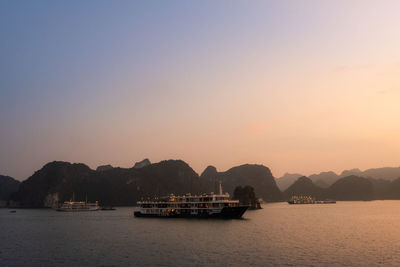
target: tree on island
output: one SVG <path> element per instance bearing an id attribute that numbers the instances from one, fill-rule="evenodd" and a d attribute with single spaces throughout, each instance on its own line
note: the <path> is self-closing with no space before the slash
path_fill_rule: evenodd
<path id="1" fill-rule="evenodd" d="M 249 205 L 251 210 L 252 209 L 260 209 L 261 207 L 259 199 L 255 196 L 254 187 L 248 185 L 243 187 L 241 186 L 237 186 L 234 190 L 234 194 L 233 198 L 239 201 L 241 205 Z"/>

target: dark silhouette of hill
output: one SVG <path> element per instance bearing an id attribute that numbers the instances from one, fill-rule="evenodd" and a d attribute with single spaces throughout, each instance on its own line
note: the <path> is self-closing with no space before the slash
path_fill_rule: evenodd
<path id="1" fill-rule="evenodd" d="M 284 191 L 298 179 L 298 178 L 303 176 L 303 175 L 295 173 L 295 174 L 286 173 L 281 177 L 276 179 L 276 183 L 280 190 L 283 191 Z"/>
<path id="2" fill-rule="evenodd" d="M 73 164 L 66 162 L 52 162 L 47 164 L 26 180 L 21 183 L 9 177 L 0 176 L 0 200 L 9 200 L 13 205 L 17 203 L 22 207 L 39 208 L 53 206 L 57 203 L 69 200 L 75 195 L 75 200 L 85 200 L 94 201 L 99 200 L 102 205 L 135 205 L 138 200 L 142 198 L 167 195 L 171 193 L 178 194 L 210 192 L 211 191 L 217 192 L 219 183 L 221 181 L 225 191 L 233 195 L 235 188 L 239 186 L 251 186 L 256 194 L 267 202 L 280 201 L 294 194 L 311 195 L 321 199 L 331 198 L 340 200 L 400 199 L 400 178 L 392 179 L 397 173 L 397 168 L 388 168 L 372 169 L 362 172 L 358 170 L 345 171 L 341 174 L 353 172 L 364 175 L 384 176 L 389 179 L 380 178 L 380 179 L 351 176 L 340 178 L 331 185 L 327 184 L 338 177 L 334 172 L 326 172 L 310 176 L 314 179 L 303 177 L 299 178 L 282 193 L 279 189 L 269 168 L 262 165 L 255 165 L 247 164 L 235 167 L 223 172 L 218 172 L 214 166 L 208 166 L 200 176 L 187 164 L 180 160 L 169 160 L 151 164 L 147 159 L 132 168 L 114 168 L 110 165 L 99 166 L 95 171 L 84 164 L 78 163 Z M 287 174 L 284 179 L 288 180 L 295 178 L 296 174 L 291 175 Z"/>
<path id="3" fill-rule="evenodd" d="M 393 181 L 390 181 L 382 179 L 378 179 L 359 177 L 354 175 L 338 179 L 335 183 L 328 187 L 318 186 L 323 180 L 318 180 L 317 182 L 313 182 L 309 179 L 305 177 L 300 177 L 297 181 L 284 191 L 285 198 L 287 199 L 292 195 L 310 195 L 322 200 L 330 198 L 337 200 L 369 200 L 400 199 L 400 178 Z"/>
<path id="4" fill-rule="evenodd" d="M 108 170 L 113 169 L 113 166 L 111 165 L 100 165 L 102 166 L 98 166 L 96 169 L 96 171 L 104 171 Z"/>
<path id="5" fill-rule="evenodd" d="M 151 164 L 150 160 L 146 158 L 146 159 L 143 160 L 139 162 L 138 163 L 137 161 L 133 167 L 134 168 L 138 169 L 141 168 L 145 167 L 146 166 L 151 165 Z"/>
<path id="6" fill-rule="evenodd" d="M 337 181 L 332 185 L 328 188 L 328 192 L 327 197 L 337 200 L 371 200 L 375 199 L 374 192 L 373 183 L 369 180 L 365 178 L 356 176 L 347 176 L 349 177 L 342 178 Z"/>
<path id="7" fill-rule="evenodd" d="M 223 181 L 220 179 L 219 178 L 220 176 L 217 170 L 214 166 L 209 166 L 202 172 L 203 173 L 199 176 L 203 179 L 207 181 L 211 186 L 211 191 L 218 192 L 219 190 L 219 183 Z M 222 188 L 225 190 L 226 192 L 226 188 Z"/>
<path id="8" fill-rule="evenodd" d="M 400 199 L 400 178 L 396 179 L 391 182 L 384 181 L 384 183 L 381 182 L 381 187 L 380 187 L 383 192 L 379 199 Z M 382 196 L 383 194 L 383 198 Z"/>
<path id="9" fill-rule="evenodd" d="M 313 174 L 307 177 L 310 179 L 316 184 L 321 187 L 326 188 L 333 184 L 335 182 L 341 177 L 336 174 L 336 173 L 329 171 L 331 172 L 322 172 L 318 174 Z M 300 174 L 292 174 L 286 173 L 285 175 L 277 179 L 276 180 L 277 184 L 280 189 L 280 190 L 284 191 L 295 182 L 296 182 L 298 178 L 304 176 Z"/>
<path id="10" fill-rule="evenodd" d="M 209 166 L 202 172 L 201 177 L 202 177 L 206 178 L 210 180 L 214 180 L 216 181 L 218 177 L 218 173 L 216 167 L 212 166 Z"/>
<path id="11" fill-rule="evenodd" d="M 331 171 L 329 172 L 322 172 L 318 174 L 313 174 L 307 177 L 312 180 L 314 184 L 318 184 L 318 186 L 325 188 L 329 187 L 331 185 L 335 182 L 341 177 L 339 176 L 335 173 Z M 277 179 L 276 180 L 278 187 L 283 191 L 284 191 L 295 182 L 296 182 L 298 178 L 304 176 L 300 174 L 292 174 L 286 173 L 285 175 Z"/>
<path id="12" fill-rule="evenodd" d="M 238 186 L 234 189 L 233 198 L 233 199 L 238 200 L 239 200 L 240 205 L 248 205 L 250 209 L 259 209 L 262 207 L 261 206 L 255 193 L 254 188 L 250 186 L 246 186 L 242 187 L 243 186 Z"/>
<path id="13" fill-rule="evenodd" d="M 361 177 L 386 180 L 393 181 L 400 177 L 400 167 L 385 167 L 381 168 L 374 168 L 368 169 L 364 171 L 360 171 L 359 169 L 346 170 L 342 172 L 341 177 L 345 176 L 354 175 Z"/>
<path id="14" fill-rule="evenodd" d="M 29 178 L 21 183 L 19 189 L 12 197 L 13 201 L 18 201 L 22 207 L 28 207 L 39 208 L 44 206 L 46 198 L 50 198 L 50 196 L 63 199 L 65 194 L 68 194 L 71 198 L 73 191 L 69 191 L 69 188 L 78 189 L 73 186 L 79 182 L 88 179 L 93 176 L 93 171 L 87 166 L 83 164 L 73 164 L 65 162 L 52 162 L 47 164 L 41 169 L 37 171 Z"/>
<path id="15" fill-rule="evenodd" d="M 202 182 L 196 172 L 188 165 L 184 162 L 180 160 L 169 160 L 146 166 L 140 169 L 134 168 L 127 169 L 121 168 L 115 168 L 102 171 L 95 171 L 83 164 L 73 164 L 66 162 L 52 162 L 47 164 L 41 169 L 35 173 L 21 184 L 18 191 L 12 195 L 12 199 L 17 202 L 22 207 L 38 208 L 45 207 L 51 207 L 56 203 L 71 199 L 73 194 L 75 195 L 75 200 L 85 200 L 86 195 L 89 201 L 94 201 L 99 200 L 101 205 L 135 205 L 138 200 L 143 197 L 149 197 L 163 195 L 173 194 L 197 193 L 209 191 L 211 187 L 208 182 Z"/>
<path id="16" fill-rule="evenodd" d="M 309 176 L 309 177 L 314 183 L 318 181 L 321 181 L 329 186 L 336 182 L 340 177 L 335 173 L 331 171 L 327 172 L 322 172 L 318 174 L 314 174 Z"/>
<path id="17" fill-rule="evenodd" d="M 328 199 L 343 200 L 349 201 L 354 200 L 372 200 L 377 198 L 378 196 L 384 198 L 388 196 L 387 191 L 391 183 L 387 181 L 381 180 L 382 181 L 353 176 L 345 177 L 338 180 L 328 188 L 322 188 L 318 186 L 310 179 L 306 177 L 301 177 L 284 192 L 285 198 L 288 199 L 293 195 L 306 195 L 313 196 L 320 200 Z M 400 188 L 400 178 L 399 180 L 399 190 Z M 400 192 L 398 196 L 400 199 Z M 396 190 L 392 191 L 396 193 Z"/>
<path id="18" fill-rule="evenodd" d="M 368 169 L 362 172 L 359 176 L 366 177 L 368 177 L 376 179 L 383 179 L 392 181 L 395 180 L 400 177 L 400 169 L 399 167 L 395 168 L 391 167 L 386 167 L 382 168 L 378 168 Z"/>
<path id="19" fill-rule="evenodd" d="M 172 193 L 177 194 L 195 193 L 208 192 L 211 188 L 209 181 L 202 181 L 198 175 L 188 164 L 181 160 L 168 160 L 153 164 L 147 166 L 136 170 L 136 183 L 142 195 L 154 196 L 165 195 Z"/>
<path id="20" fill-rule="evenodd" d="M 372 183 L 374 195 L 374 199 L 390 199 L 392 198 L 389 191 L 392 184 L 392 182 L 387 180 L 380 179 L 366 178 Z"/>
<path id="21" fill-rule="evenodd" d="M 323 188 L 327 188 L 341 178 L 351 176 L 355 176 L 374 179 L 377 180 L 382 180 L 393 181 L 400 177 L 400 167 L 384 167 L 382 168 L 373 168 L 362 171 L 356 168 L 355 169 L 345 170 L 339 175 L 332 171 L 326 172 L 322 172 L 318 174 L 313 174 L 308 177 L 317 185 Z M 279 188 L 283 191 L 287 189 L 291 185 L 300 177 L 304 175 L 298 174 L 290 174 L 286 173 L 285 175 L 275 180 Z M 382 195 L 381 191 L 377 196 L 384 196 L 385 194 Z"/>
<path id="22" fill-rule="evenodd" d="M 172 193 L 177 194 L 196 193 L 216 191 L 220 180 L 226 190 L 232 194 L 235 187 L 239 185 L 252 185 L 256 190 L 258 195 L 268 201 L 281 201 L 282 196 L 269 169 L 261 165 L 244 165 L 233 168 L 225 172 L 218 173 L 214 167 L 208 167 L 203 173 L 201 177 L 187 164 L 180 160 L 169 160 L 136 168 L 110 168 L 106 166 L 95 171 L 83 164 L 73 164 L 66 162 L 52 162 L 47 164 L 22 183 L 17 192 L 11 198 L 21 206 L 36 208 L 53 206 L 57 203 L 69 200 L 75 195 L 75 200 L 85 200 L 94 201 L 99 200 L 104 205 L 135 205 L 137 200 L 143 197 L 163 196 Z"/>
<path id="23" fill-rule="evenodd" d="M 317 200 L 321 200 L 326 198 L 326 190 L 315 185 L 312 180 L 304 176 L 302 177 L 301 177 L 288 188 L 284 191 L 284 195 L 286 199 L 289 199 L 294 195 L 312 196 L 317 198 Z"/>
<path id="24" fill-rule="evenodd" d="M 356 168 L 348 170 L 344 170 L 340 175 L 341 177 L 345 177 L 353 175 L 358 176 L 360 176 L 361 172 L 362 173 L 360 169 Z"/>
<path id="25" fill-rule="evenodd" d="M 320 179 L 318 181 L 317 179 L 314 183 L 315 185 L 321 188 L 328 188 L 329 186 L 324 180 Z"/>
<path id="26" fill-rule="evenodd" d="M 232 195 L 234 190 L 238 186 L 244 186 L 248 185 L 253 187 L 258 196 L 267 201 L 278 201 L 282 200 L 282 194 L 277 186 L 274 178 L 269 168 L 262 165 L 250 164 L 246 164 L 240 166 L 234 167 L 225 172 L 217 172 L 216 168 L 211 166 L 207 167 L 200 177 L 208 181 L 214 185 L 213 191 L 217 191 L 216 183 L 222 182 L 224 190 Z"/>
<path id="27" fill-rule="evenodd" d="M 18 190 L 20 182 L 11 177 L 7 176 L 0 175 L 0 200 L 6 201 L 9 200 L 10 196 Z"/>

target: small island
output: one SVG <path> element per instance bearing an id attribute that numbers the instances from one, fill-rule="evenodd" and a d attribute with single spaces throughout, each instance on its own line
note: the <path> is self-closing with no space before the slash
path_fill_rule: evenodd
<path id="1" fill-rule="evenodd" d="M 253 187 L 248 185 L 247 185 L 243 187 L 241 186 L 237 186 L 234 190 L 234 194 L 233 198 L 237 200 L 239 200 L 240 205 L 248 205 L 250 210 L 251 209 L 261 209 L 261 205 L 262 201 L 261 198 L 257 198 Z"/>

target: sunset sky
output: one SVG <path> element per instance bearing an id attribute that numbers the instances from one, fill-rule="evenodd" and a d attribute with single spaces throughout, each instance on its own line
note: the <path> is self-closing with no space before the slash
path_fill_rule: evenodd
<path id="1" fill-rule="evenodd" d="M 58 160 L 87 163 L 92 169 L 104 164 L 131 168 L 135 162 L 148 157 L 153 163 L 166 159 L 183 159 L 200 174 L 206 166 L 212 165 L 222 172 L 238 164 L 255 163 L 268 166 L 276 178 L 289 171 L 307 175 L 331 170 L 340 173 L 343 169 L 358 168 L 363 169 L 386 166 L 399 167 L 400 158 L 400 1 L 131 1 L 0 1 L 0 174 L 23 180 L 49 161 Z"/>

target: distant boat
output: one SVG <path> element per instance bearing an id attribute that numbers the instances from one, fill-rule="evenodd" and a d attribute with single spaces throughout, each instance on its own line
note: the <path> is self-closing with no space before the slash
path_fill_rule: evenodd
<path id="1" fill-rule="evenodd" d="M 55 210 L 60 211 L 70 212 L 89 211 L 97 211 L 101 208 L 100 207 L 97 200 L 95 203 L 82 202 L 70 201 L 66 201 L 60 207 Z"/>
<path id="2" fill-rule="evenodd" d="M 16 213 L 16 210 L 11 210 L 8 212 L 12 213 Z"/>
<path id="3" fill-rule="evenodd" d="M 328 200 L 318 201 L 314 198 L 316 197 L 308 196 L 292 196 L 290 200 L 287 202 L 290 204 L 335 204 L 336 202 L 335 200 L 327 199 Z"/>
<path id="4" fill-rule="evenodd" d="M 90 211 L 97 211 L 101 208 L 100 207 L 97 200 L 95 203 L 91 203 L 87 202 L 87 196 L 85 202 L 81 201 L 77 202 L 78 201 L 74 201 L 74 193 L 73 195 L 73 199 L 69 201 L 65 201 L 60 207 L 55 210 L 59 211 L 70 212 Z"/>

